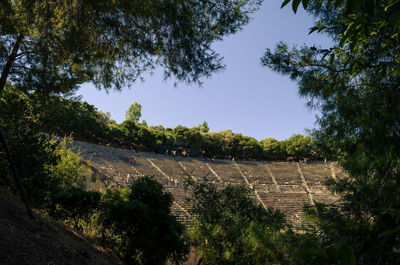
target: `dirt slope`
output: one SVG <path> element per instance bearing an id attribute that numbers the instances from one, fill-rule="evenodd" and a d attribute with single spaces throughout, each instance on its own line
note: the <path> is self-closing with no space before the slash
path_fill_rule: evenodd
<path id="1" fill-rule="evenodd" d="M 75 233 L 63 225 L 35 213 L 35 220 L 31 220 L 26 214 L 23 206 L 19 199 L 0 188 L 0 265 L 10 264 L 15 265 L 61 265 L 65 264 L 72 265 L 90 264 L 97 265 L 116 265 L 120 264 L 110 256 L 83 237 Z"/>

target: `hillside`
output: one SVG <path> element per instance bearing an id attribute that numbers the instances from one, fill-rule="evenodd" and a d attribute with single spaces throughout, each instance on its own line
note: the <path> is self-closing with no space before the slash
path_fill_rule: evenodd
<path id="1" fill-rule="evenodd" d="M 190 197 L 190 190 L 185 190 L 184 181 L 189 177 L 196 181 L 206 178 L 218 185 L 245 185 L 252 189 L 254 198 L 264 206 L 282 210 L 293 224 L 298 224 L 302 219 L 302 210 L 305 205 L 312 206 L 315 201 L 330 203 L 336 203 L 338 198 L 324 187 L 325 177 L 343 178 L 345 173 L 335 163 L 325 164 L 321 162 L 301 163 L 276 162 L 266 161 L 259 162 L 251 161 L 238 161 L 222 160 L 208 161 L 203 159 L 180 157 L 173 157 L 151 153 L 138 152 L 79 141 L 75 141 L 74 145 L 80 150 L 82 158 L 91 166 L 91 171 L 86 180 L 86 188 L 90 190 L 99 190 L 112 187 L 127 187 L 135 178 L 145 175 L 153 176 L 164 185 L 165 189 L 171 192 L 175 199 L 173 207 L 174 213 L 183 221 L 190 221 L 191 217 L 189 212 L 190 204 L 185 200 Z M 131 155 L 135 155 L 136 161 L 134 167 L 125 159 Z"/>
<path id="2" fill-rule="evenodd" d="M 65 226 L 54 221 L 48 218 L 35 213 L 35 220 L 30 219 L 26 213 L 23 204 L 15 197 L 4 190 L 0 190 L 0 264 L 20 265 L 24 265 L 28 264 L 32 265 L 55 264 L 59 265 L 68 264 L 118 265 L 119 263 L 99 248 L 83 237 L 77 234 Z"/>

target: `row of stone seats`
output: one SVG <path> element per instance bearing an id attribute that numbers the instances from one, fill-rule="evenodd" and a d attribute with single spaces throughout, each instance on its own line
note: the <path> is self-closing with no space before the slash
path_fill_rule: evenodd
<path id="1" fill-rule="evenodd" d="M 269 175 L 265 166 L 263 163 L 247 162 L 237 162 L 238 165 L 244 174 L 247 178 L 249 182 L 249 183 L 266 184 L 271 185 L 269 184 L 274 184 L 270 176 Z"/>
<path id="2" fill-rule="evenodd" d="M 241 174 L 233 164 L 231 161 L 225 160 L 215 160 L 214 162 L 210 163 L 209 164 L 209 165 L 223 181 L 223 182 L 241 184 L 245 184 L 245 182 Z"/>
<path id="3" fill-rule="evenodd" d="M 182 165 L 186 168 L 189 174 L 190 175 L 194 177 L 198 180 L 207 179 L 205 180 L 220 182 L 220 180 L 211 172 L 206 163 L 200 161 L 195 159 L 191 159 L 193 160 L 181 161 Z"/>
<path id="4" fill-rule="evenodd" d="M 334 202 L 336 197 L 330 195 L 321 182 L 323 175 L 331 174 L 330 168 L 326 168 L 323 164 L 318 165 L 310 164 L 299 164 L 306 183 L 303 183 L 296 164 L 284 162 L 236 162 L 237 166 L 231 161 L 224 160 L 206 161 L 198 159 L 179 157 L 173 158 L 161 155 L 142 153 L 135 154 L 136 162 L 133 169 L 131 164 L 124 159 L 133 153 L 131 151 L 85 143 L 86 151 L 82 150 L 85 158 L 90 159 L 90 150 L 101 150 L 103 154 L 104 165 L 94 161 L 93 165 L 114 181 L 128 187 L 139 174 L 154 176 L 156 180 L 162 183 L 166 189 L 172 193 L 179 207 L 174 204 L 174 210 L 180 219 L 188 215 L 184 212 L 193 206 L 186 199 L 191 196 L 190 191 L 184 191 L 184 181 L 189 174 L 199 180 L 205 178 L 218 185 L 222 188 L 229 184 L 234 185 L 246 185 L 245 178 L 247 179 L 252 189 L 257 192 L 263 203 L 268 207 L 279 209 L 287 213 L 290 220 L 298 220 L 302 214 L 303 204 L 309 204 L 305 186 L 307 186 L 314 199 L 326 202 Z M 340 177 L 345 174 L 335 165 L 336 176 Z M 107 178 L 107 186 L 112 185 L 111 180 Z M 269 169 L 278 185 L 274 184 Z M 127 173 L 131 176 L 126 184 Z M 255 192 L 252 196 L 256 200 Z"/>
<path id="5" fill-rule="evenodd" d="M 269 162 L 271 163 L 267 163 L 267 165 L 270 169 L 276 181 L 279 185 L 302 185 L 302 182 L 300 177 L 297 172 L 296 166 L 294 163 L 280 162 Z"/>
<path id="6" fill-rule="evenodd" d="M 271 207 L 271 208 L 280 210 L 287 215 L 287 218 L 292 221 L 294 220 L 294 223 L 299 223 L 301 220 L 304 205 L 308 205 L 309 203 L 308 198 L 306 193 L 289 193 L 275 192 L 261 193 L 257 193 L 261 199 L 266 207 Z"/>
<path id="7" fill-rule="evenodd" d="M 331 176 L 331 170 L 329 165 L 325 164 L 300 164 L 301 169 L 303 173 L 303 175 L 309 187 L 314 186 L 323 186 L 327 178 Z"/>
<path id="8" fill-rule="evenodd" d="M 313 200 L 317 202 L 320 202 L 326 204 L 338 204 L 339 202 L 339 198 L 338 196 L 333 194 L 329 195 L 330 194 L 313 194 Z"/>

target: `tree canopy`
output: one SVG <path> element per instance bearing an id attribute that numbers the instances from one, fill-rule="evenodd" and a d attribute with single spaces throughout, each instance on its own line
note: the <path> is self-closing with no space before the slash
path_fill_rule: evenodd
<path id="1" fill-rule="evenodd" d="M 210 129 L 206 121 L 191 128 L 180 125 L 174 128 L 165 128 L 161 125 L 157 126 L 147 126 L 143 121 L 139 123 L 129 118 L 120 124 L 112 120 L 110 116 L 101 112 L 94 106 L 86 102 L 56 96 L 48 97 L 45 101 L 37 99 L 37 95 L 33 94 L 23 97 L 25 104 L 29 105 L 33 112 L 30 116 L 43 131 L 60 135 L 72 135 L 77 139 L 116 144 L 120 146 L 134 146 L 157 152 L 164 147 L 170 150 L 175 149 L 190 149 L 199 151 L 203 156 L 210 157 L 215 156 L 221 158 L 234 157 L 240 159 L 285 159 L 289 156 L 299 159 L 308 158 L 319 159 L 323 154 L 319 153 L 310 137 L 297 134 L 292 136 L 285 140 L 279 141 L 273 138 L 269 138 L 259 141 L 251 137 L 227 130 L 216 132 L 209 132 Z M 136 109 L 141 104 L 133 105 Z"/>
<path id="2" fill-rule="evenodd" d="M 353 50 L 368 43 L 368 38 L 377 34 L 386 34 L 385 38 L 382 43 L 384 45 L 391 45 L 391 42 L 398 42 L 400 27 L 400 3 L 396 0 L 367 0 L 363 1 L 355 0 L 314 1 L 304 0 L 294 0 L 292 3 L 292 8 L 295 13 L 301 3 L 306 10 L 310 5 L 315 12 L 315 4 L 319 1 L 320 8 L 318 16 L 322 15 L 321 19 L 310 29 L 310 33 L 315 31 L 333 32 L 340 33 L 335 36 L 339 43 L 338 47 L 342 48 L 344 45 L 349 44 Z M 324 18 L 322 14 L 327 7 L 332 10 L 336 10 L 333 18 L 344 26 L 345 30 L 341 32 L 337 31 L 338 28 L 330 27 L 323 23 Z M 282 3 L 282 7 L 286 6 L 292 0 L 286 0 Z"/>
<path id="3" fill-rule="evenodd" d="M 101 206 L 103 209 L 99 218 L 102 227 L 111 237 L 112 245 L 116 251 L 127 264 L 141 264 L 145 265 L 158 264 L 166 264 L 168 259 L 175 264 L 181 264 L 186 258 L 189 252 L 189 244 L 184 229 L 184 225 L 178 222 L 171 212 L 171 207 L 173 202 L 173 198 L 171 193 L 165 191 L 162 184 L 149 177 L 144 177 L 135 180 L 130 189 L 124 189 L 112 191 L 110 189 L 102 198 Z"/>
<path id="4" fill-rule="evenodd" d="M 271 209 L 265 210 L 261 205 L 257 205 L 254 200 L 249 197 L 251 191 L 242 186 L 228 186 L 221 189 L 212 183 L 204 182 L 192 184 L 193 196 L 193 207 L 192 211 L 196 219 L 190 233 L 198 252 L 200 260 L 199 264 L 208 264 L 212 265 L 223 264 L 289 264 L 287 260 L 287 256 L 280 237 L 283 235 L 283 231 L 289 230 L 284 217 L 283 213 Z"/>
<path id="5" fill-rule="evenodd" d="M 130 120 L 138 124 L 141 117 L 141 111 L 142 107 L 140 103 L 135 102 L 130 106 L 126 112 L 126 120 Z"/>
<path id="6" fill-rule="evenodd" d="M 0 80 L 0 91 L 4 90 L 4 85 L 8 81 L 26 91 L 35 91 L 49 93 L 67 92 L 76 89 L 79 84 L 90 81 L 100 88 L 109 89 L 119 89 L 143 77 L 143 72 L 151 70 L 157 65 L 163 66 L 165 77 L 175 76 L 179 81 L 196 82 L 223 67 L 220 56 L 211 48 L 211 43 L 237 31 L 249 21 L 249 14 L 258 8 L 260 0 L 210 1 L 197 0 L 147 1 L 106 1 L 75 1 L 71 0 L 59 1 L 21 0 L 13 1 L 9 0 L 0 2 L 0 65 L 2 69 Z"/>
<path id="7" fill-rule="evenodd" d="M 398 42 L 398 17 L 393 18 L 393 11 L 398 9 L 398 1 L 335 1 L 315 0 L 306 2 L 307 12 L 319 19 L 316 26 L 312 29 L 329 34 L 335 43 L 331 49 L 323 49 L 315 46 L 291 47 L 284 43 L 278 44 L 275 50 L 268 49 L 261 61 L 264 65 L 279 73 L 286 75 L 297 82 L 300 94 L 308 99 L 309 106 L 320 110 L 322 115 L 318 119 L 318 127 L 313 132 L 316 143 L 328 153 L 339 155 L 341 164 L 348 173 L 350 177 L 331 182 L 331 188 L 343 197 L 343 203 L 338 210 L 332 209 L 325 214 L 321 211 L 317 213 L 320 232 L 319 237 L 325 239 L 325 245 L 348 244 L 356 254 L 358 264 L 394 264 L 399 262 L 395 249 L 399 248 L 400 242 L 396 235 L 399 223 L 399 198 L 400 180 L 398 171 L 400 158 L 400 85 L 399 66 L 400 46 Z M 294 6 L 302 1 L 292 1 Z"/>

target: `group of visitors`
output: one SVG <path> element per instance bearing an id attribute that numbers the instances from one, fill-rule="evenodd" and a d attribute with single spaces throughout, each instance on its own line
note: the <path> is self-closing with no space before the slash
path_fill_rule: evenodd
<path id="1" fill-rule="evenodd" d="M 174 157 L 175 156 L 177 155 L 177 151 L 176 150 L 172 150 L 166 149 L 164 153 L 165 155 L 169 155 Z M 187 152 L 188 151 L 184 150 L 181 152 L 181 156 L 187 156 Z"/>

